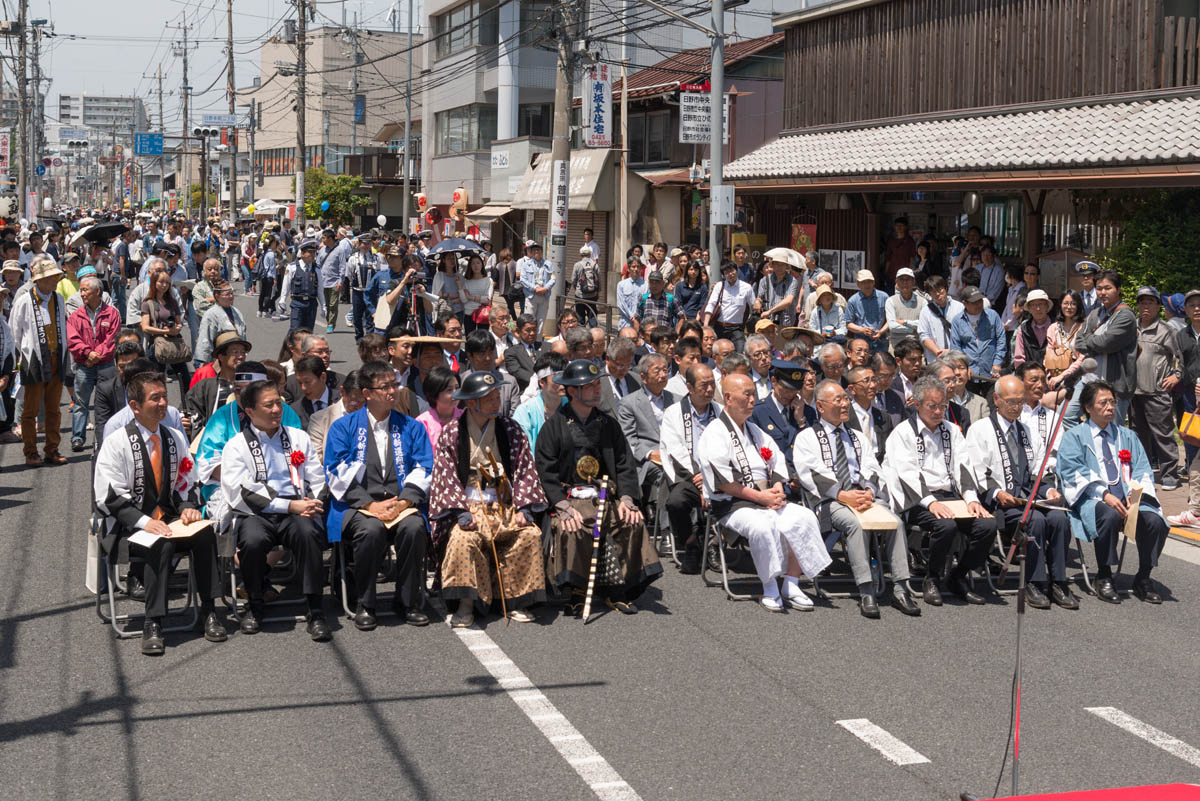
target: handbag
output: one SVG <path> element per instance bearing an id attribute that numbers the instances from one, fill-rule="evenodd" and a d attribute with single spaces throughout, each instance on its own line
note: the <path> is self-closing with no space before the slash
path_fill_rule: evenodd
<path id="1" fill-rule="evenodd" d="M 471 314 L 472 321 L 478 324 L 486 323 L 490 316 L 490 303 L 479 305 Z"/>
<path id="2" fill-rule="evenodd" d="M 158 335 L 153 338 L 151 344 L 151 357 L 158 363 L 162 365 L 173 365 L 188 362 L 193 358 L 190 346 L 185 342 L 181 334 L 171 335 Z M 152 311 L 153 318 L 157 319 L 157 309 L 158 305 L 156 301 L 149 301 Z"/>
<path id="3" fill-rule="evenodd" d="M 1178 429 L 1179 437 L 1187 444 L 1196 447 L 1200 447 L 1200 414 L 1192 412 L 1184 412 Z"/>

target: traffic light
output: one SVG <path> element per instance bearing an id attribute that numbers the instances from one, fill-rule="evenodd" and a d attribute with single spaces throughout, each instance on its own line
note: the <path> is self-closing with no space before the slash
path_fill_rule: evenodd
<path id="1" fill-rule="evenodd" d="M 217 137 L 221 135 L 221 129 L 218 127 L 213 127 L 197 126 L 192 129 L 193 136 L 197 138 L 202 138 Z"/>
<path id="2" fill-rule="evenodd" d="M 68 149 L 75 149 L 80 150 L 89 148 L 89 141 L 85 139 L 81 140 L 68 140 L 66 144 Z"/>

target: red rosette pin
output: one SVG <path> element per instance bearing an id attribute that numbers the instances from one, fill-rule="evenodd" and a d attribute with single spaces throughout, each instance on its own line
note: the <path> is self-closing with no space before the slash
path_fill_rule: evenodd
<path id="1" fill-rule="evenodd" d="M 179 467 L 179 474 L 184 475 L 190 473 L 194 466 L 193 460 L 185 456 L 181 461 Z"/>
<path id="2" fill-rule="evenodd" d="M 297 449 L 290 454 L 290 464 L 294 467 L 300 467 L 306 460 L 305 454 Z"/>
<path id="3" fill-rule="evenodd" d="M 1122 465 L 1131 465 L 1132 461 L 1132 455 L 1130 450 L 1126 449 L 1121 449 L 1118 453 L 1118 459 Z"/>
<path id="4" fill-rule="evenodd" d="M 764 446 L 760 448 L 760 455 L 765 462 L 770 462 L 773 456 L 773 451 L 768 447 Z"/>

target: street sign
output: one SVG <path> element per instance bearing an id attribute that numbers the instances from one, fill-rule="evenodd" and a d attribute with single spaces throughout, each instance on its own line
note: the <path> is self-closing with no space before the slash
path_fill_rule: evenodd
<path id="1" fill-rule="evenodd" d="M 237 127 L 237 119 L 236 115 L 230 114 L 207 114 L 202 116 L 202 122 L 204 126 L 219 127 Z"/>
<path id="2" fill-rule="evenodd" d="M 584 143 L 586 147 L 607 148 L 612 147 L 611 123 L 612 119 L 612 86 L 609 65 L 601 63 L 586 68 L 583 81 L 584 124 L 583 133 Z"/>
<path id="3" fill-rule="evenodd" d="M 711 92 L 698 92 L 680 91 L 680 117 L 679 142 L 685 144 L 709 144 L 711 139 Z M 723 143 L 728 144 L 729 140 L 729 93 L 724 95 L 723 112 Z"/>
<path id="4" fill-rule="evenodd" d="M 36 167 L 35 171 L 38 176 L 42 176 L 45 175 L 47 169 L 45 165 L 40 164 Z"/>
<path id="5" fill-rule="evenodd" d="M 71 140 L 85 140 L 89 138 L 89 134 L 87 129 L 82 129 L 60 128 L 60 142 L 65 142 Z"/>
<path id="6" fill-rule="evenodd" d="M 119 163 L 121 159 L 115 157 L 101 156 L 98 160 L 101 165 L 106 166 L 111 166 Z"/>
<path id="7" fill-rule="evenodd" d="M 164 151 L 163 135 L 154 133 L 143 132 L 139 132 L 134 134 L 134 154 L 141 156 L 162 156 Z"/>
<path id="8" fill-rule="evenodd" d="M 54 167 L 61 167 L 63 164 L 63 160 L 60 158 L 54 158 L 52 163 Z"/>
<path id="9" fill-rule="evenodd" d="M 41 159 L 42 165 L 48 167 L 52 164 L 52 159 L 49 157 L 45 157 Z"/>

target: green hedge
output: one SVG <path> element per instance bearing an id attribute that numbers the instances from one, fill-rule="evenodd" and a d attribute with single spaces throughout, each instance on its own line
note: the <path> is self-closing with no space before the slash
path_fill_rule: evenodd
<path id="1" fill-rule="evenodd" d="M 1124 293 L 1131 301 L 1139 285 L 1152 285 L 1161 293 L 1183 292 L 1200 287 L 1200 188 L 1176 191 L 1156 190 L 1128 200 L 1122 209 L 1121 236 L 1113 246 L 1097 254 L 1097 261 L 1104 267 L 1117 270 L 1124 282 Z"/>

